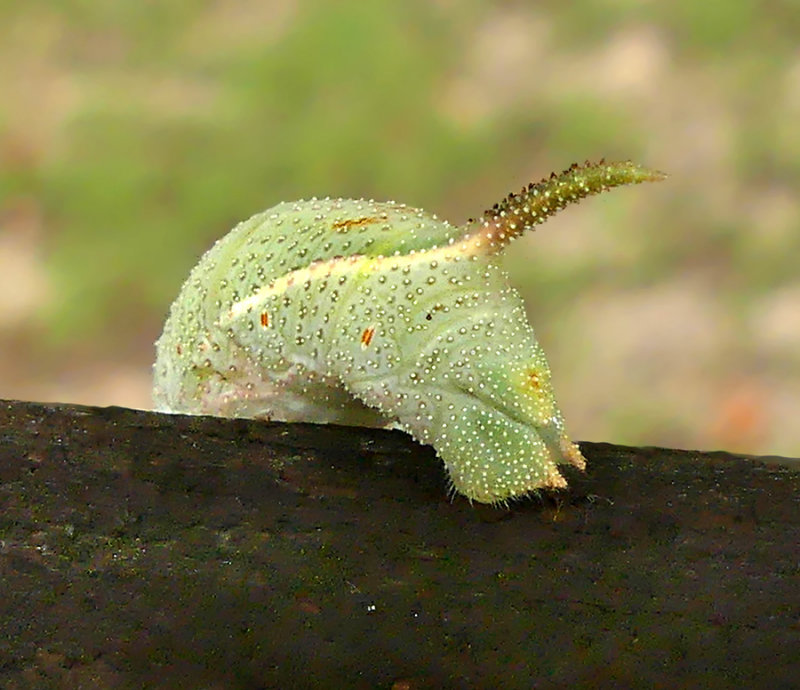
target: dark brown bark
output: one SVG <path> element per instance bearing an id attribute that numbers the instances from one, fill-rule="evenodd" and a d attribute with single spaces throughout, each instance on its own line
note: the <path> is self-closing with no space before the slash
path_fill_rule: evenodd
<path id="1" fill-rule="evenodd" d="M 443 470 L 431 449 L 416 445 L 401 433 L 364 429 L 164 415 L 124 409 L 0 402 L 0 688 L 30 688 L 503 687 L 623 686 L 662 687 L 787 687 L 800 678 L 800 460 L 583 443 L 589 472 L 568 474 L 571 490 L 523 501 L 506 511 L 448 499 Z"/>

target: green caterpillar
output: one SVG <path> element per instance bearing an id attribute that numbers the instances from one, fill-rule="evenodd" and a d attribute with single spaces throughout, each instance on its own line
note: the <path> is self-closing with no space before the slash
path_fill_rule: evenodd
<path id="1" fill-rule="evenodd" d="M 494 258 L 514 239 L 571 203 L 617 186 L 661 179 L 662 174 L 628 163 L 601 163 L 573 167 L 513 194 L 463 226 L 455 226 L 421 210 L 390 202 L 330 199 L 282 203 L 238 225 L 207 252 L 189 276 L 172 308 L 159 341 L 154 369 L 154 405 L 161 411 L 368 426 L 394 425 L 434 448 L 445 463 L 453 488 L 475 502 L 503 502 L 540 489 L 566 487 L 557 465 L 585 466 L 585 460 L 566 434 L 563 417 L 555 402 L 548 363 L 527 321 L 521 299 Z"/>

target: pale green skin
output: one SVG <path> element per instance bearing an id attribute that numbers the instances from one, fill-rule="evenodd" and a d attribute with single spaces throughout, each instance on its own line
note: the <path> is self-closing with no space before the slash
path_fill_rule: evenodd
<path id="1" fill-rule="evenodd" d="M 583 468 L 583 457 L 567 437 L 562 416 L 554 400 L 548 364 L 527 320 L 522 302 L 494 258 L 510 238 L 496 232 L 499 217 L 457 228 L 424 212 L 396 204 L 345 200 L 313 200 L 279 205 L 240 224 L 209 251 L 191 273 L 173 307 L 156 350 L 154 401 L 158 410 L 186 413 L 373 426 L 395 425 L 434 447 L 445 463 L 453 488 L 475 502 L 501 502 L 544 488 L 566 486 L 556 465 L 569 463 Z"/>

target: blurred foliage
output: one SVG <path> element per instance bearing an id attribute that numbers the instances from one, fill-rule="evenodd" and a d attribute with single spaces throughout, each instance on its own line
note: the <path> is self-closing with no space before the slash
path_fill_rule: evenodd
<path id="1" fill-rule="evenodd" d="M 83 350 L 84 356 L 111 351 L 143 332 L 152 340 L 183 278 L 205 248 L 241 219 L 283 200 L 317 195 L 394 198 L 460 221 L 535 177 L 585 158 L 630 158 L 671 172 L 671 181 L 661 188 L 616 193 L 569 214 L 584 244 L 576 250 L 565 237 L 527 246 L 508 257 L 536 312 L 558 340 L 559 315 L 594 285 L 626 291 L 702 270 L 718 276 L 719 298 L 730 307 L 729 319 L 744 328 L 756 297 L 796 283 L 800 241 L 797 189 L 800 185 L 800 53 L 800 14 L 794 0 L 724 2 L 603 0 L 531 3 L 442 0 L 409 2 L 176 0 L 169 2 L 0 2 L 0 233 L 14 233 L 21 207 L 41 220 L 32 250 L 43 264 L 47 288 L 29 305 L 30 317 L 13 322 L 32 351 Z M 746 337 L 732 349 L 731 371 L 738 355 L 758 345 Z"/>

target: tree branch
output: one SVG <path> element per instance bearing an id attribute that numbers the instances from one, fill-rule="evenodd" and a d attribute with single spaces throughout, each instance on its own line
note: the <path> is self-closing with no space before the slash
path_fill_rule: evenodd
<path id="1" fill-rule="evenodd" d="M 520 502 L 507 511 L 447 498 L 444 471 L 431 449 L 418 446 L 402 433 L 366 429 L 166 415 L 123 409 L 0 401 L 0 687 L 56 687 L 519 687 L 579 685 L 733 685 L 787 686 L 796 681 L 800 628 L 800 460 L 583 443 L 588 473 L 568 472 L 571 490 Z"/>

